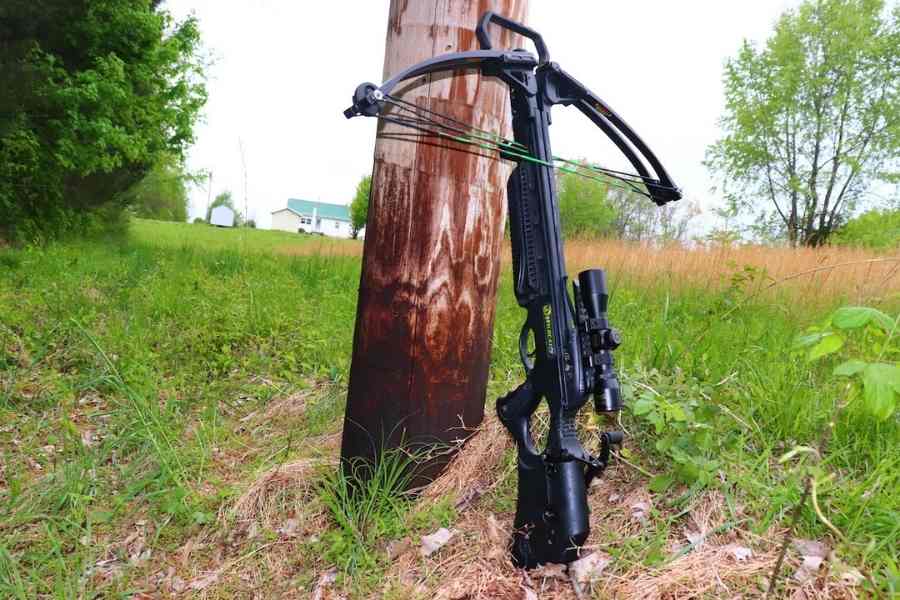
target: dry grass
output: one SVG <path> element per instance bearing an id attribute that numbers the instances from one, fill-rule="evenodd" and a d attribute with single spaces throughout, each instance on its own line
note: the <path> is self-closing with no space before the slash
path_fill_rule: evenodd
<path id="1" fill-rule="evenodd" d="M 307 241 L 303 240 L 295 244 L 286 244 L 277 246 L 273 248 L 273 252 L 277 254 L 293 256 L 362 256 L 363 245 L 361 241 L 342 240 L 323 237 L 314 241 Z"/>
<path id="2" fill-rule="evenodd" d="M 446 470 L 433 482 L 424 489 L 422 495 L 424 499 L 436 499 L 451 493 L 455 494 L 460 502 L 466 503 L 473 501 L 486 491 L 491 480 L 496 484 L 495 470 L 510 442 L 507 433 L 492 411 L 488 411 L 482 424 L 466 441 L 462 449 L 454 458 Z"/>
<path id="3" fill-rule="evenodd" d="M 311 488 L 314 473 L 324 465 L 337 462 L 318 459 L 301 459 L 279 465 L 265 472 L 254 481 L 235 502 L 229 510 L 223 512 L 221 517 L 232 518 L 239 522 L 249 522 L 256 521 L 267 526 L 275 524 L 287 513 L 292 511 L 283 506 L 286 496 L 301 506 L 308 498 Z"/>
<path id="4" fill-rule="evenodd" d="M 808 302 L 811 297 L 826 300 L 841 298 L 859 302 L 900 294 L 900 254 L 881 254 L 866 250 L 834 247 L 793 249 L 762 246 L 725 246 L 688 248 L 680 245 L 654 246 L 612 240 L 608 241 L 573 241 L 566 244 L 566 258 L 572 272 L 580 268 L 601 266 L 616 274 L 645 285 L 664 283 L 676 290 L 689 286 L 700 286 L 713 289 L 729 286 L 732 275 L 750 266 L 762 276 L 753 285 L 762 293 L 776 290 L 796 294 Z"/>
<path id="5" fill-rule="evenodd" d="M 860 303 L 873 299 L 877 300 L 900 294 L 900 253 L 880 253 L 867 250 L 839 247 L 805 248 L 768 247 L 760 245 L 688 247 L 677 244 L 661 246 L 616 240 L 572 240 L 565 244 L 566 261 L 571 271 L 599 266 L 637 283 L 648 285 L 665 282 L 675 290 L 686 286 L 721 287 L 729 286 L 731 275 L 749 266 L 763 274 L 757 283 L 760 291 L 777 290 L 795 294 L 807 300 L 813 296 L 826 301 L 841 298 Z M 315 242 L 275 247 L 275 253 L 291 255 L 361 256 L 363 245 L 357 242 L 323 239 Z M 507 267 L 511 261 L 509 244 L 505 243 L 501 261 Z"/>
<path id="6" fill-rule="evenodd" d="M 513 514 L 492 514 L 477 500 L 465 504 L 457 521 L 452 526 L 456 533 L 450 543 L 433 556 L 422 558 L 415 543 L 391 563 L 384 590 L 403 590 L 408 598 L 433 598 L 437 600 L 491 600 L 511 598 L 531 598 L 525 590 L 536 593 L 536 597 L 569 600 L 596 598 L 679 600 L 690 598 L 762 598 L 783 532 L 773 530 L 763 537 L 749 532 L 749 521 L 727 510 L 724 496 L 716 491 L 706 492 L 678 519 L 663 506 L 653 506 L 660 498 L 651 494 L 641 476 L 624 466 L 612 467 L 592 488 L 590 497 L 592 533 L 585 550 L 612 554 L 614 547 L 646 530 L 654 522 L 673 521 L 666 541 L 670 560 L 653 569 L 638 562 L 613 561 L 590 586 L 577 590 L 561 566 L 551 565 L 527 572 L 512 568 L 508 554 Z M 424 492 L 420 502 L 496 479 L 506 437 L 496 422 L 487 421 L 440 478 Z M 787 581 L 787 596 L 798 600 L 810 598 L 857 598 L 856 591 L 825 570 L 818 578 L 801 585 L 789 579 L 798 560 L 794 556 L 783 569 L 781 582 Z"/>
<path id="7" fill-rule="evenodd" d="M 750 532 L 749 516 L 729 510 L 723 494 L 713 490 L 700 495 L 686 511 L 667 507 L 664 497 L 649 492 L 644 476 L 617 462 L 592 487 L 590 496 L 592 533 L 585 551 L 623 556 L 620 546 L 668 522 L 665 546 L 668 561 L 654 568 L 622 557 L 608 565 L 594 582 L 577 591 L 563 567 L 552 565 L 528 572 L 515 569 L 508 559 L 513 513 L 494 513 L 485 499 L 496 484 L 511 474 L 504 454 L 512 443 L 494 415 L 489 414 L 442 475 L 423 491 L 418 501 L 423 507 L 447 495 L 457 498 L 458 517 L 450 526 L 456 533 L 448 544 L 430 557 L 421 556 L 417 538 L 401 544 L 403 550 L 391 558 L 380 587 L 370 597 L 446 600 L 489 600 L 530 598 L 570 600 L 593 598 L 681 600 L 689 598 L 762 598 L 783 532 L 774 529 L 762 536 Z M 188 559 L 194 541 L 179 551 L 181 580 L 172 569 L 158 571 L 156 587 L 179 597 L 194 595 L 208 597 L 254 590 L 268 597 L 307 597 L 310 591 L 277 584 L 271 577 L 279 572 L 286 584 L 298 568 L 299 541 L 323 534 L 329 521 L 321 511 L 309 511 L 312 487 L 322 466 L 335 466 L 336 444 L 326 458 L 297 460 L 274 467 L 255 478 L 219 521 L 234 524 L 240 532 L 224 554 L 199 563 Z M 798 600 L 817 598 L 857 598 L 856 591 L 824 568 L 816 579 L 800 584 L 789 579 L 799 560 L 792 554 L 783 569 L 781 581 L 787 588 L 783 596 Z M 328 579 L 333 570 L 307 563 L 315 588 L 312 595 L 323 600 L 358 596 L 343 584 Z M 274 530 L 278 539 L 261 544 L 254 524 Z M 737 548 L 750 554 L 735 553 Z"/>

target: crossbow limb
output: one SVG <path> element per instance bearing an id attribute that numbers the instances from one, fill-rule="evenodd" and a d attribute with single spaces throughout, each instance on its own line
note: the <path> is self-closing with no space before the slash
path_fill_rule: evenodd
<path id="1" fill-rule="evenodd" d="M 526 374 L 525 383 L 497 401 L 498 416 L 516 442 L 518 453 L 518 498 L 511 552 L 515 564 L 528 568 L 548 562 L 569 563 L 576 559 L 589 532 L 586 490 L 610 461 L 610 447 L 622 441 L 621 432 L 602 433 L 597 456 L 586 451 L 577 436 L 576 414 L 592 395 L 597 413 L 610 413 L 620 410 L 621 398 L 612 353 L 622 343 L 619 333 L 610 325 L 607 313 L 609 296 L 603 269 L 581 271 L 569 297 L 554 171 L 570 172 L 644 195 L 661 206 L 682 196 L 653 152 L 614 110 L 552 61 L 540 35 L 525 26 L 490 12 L 482 16 L 476 31 L 482 50 L 441 55 L 410 67 L 379 86 L 368 82 L 358 86 L 345 116 L 369 115 L 411 130 L 410 134 L 390 133 L 390 137 L 429 143 L 424 140 L 471 145 L 491 156 L 517 163 L 507 184 L 515 295 L 519 305 L 528 311 L 518 345 Z M 476 70 L 507 83 L 510 91 L 513 139 L 509 139 L 391 95 L 400 83 L 423 75 L 459 70 Z M 557 157 L 551 153 L 549 136 L 550 108 L 555 105 L 572 105 L 589 118 L 618 148 L 635 170 L 634 174 Z M 487 28 L 491 22 L 533 40 L 538 57 L 524 50 L 492 50 Z M 550 408 L 550 423 L 544 450 L 538 450 L 531 433 L 531 417 L 543 399 Z M 533 337 L 533 353 L 528 340 Z"/>
<path id="2" fill-rule="evenodd" d="M 499 157 L 517 161 L 526 160 L 583 176 L 605 181 L 618 180 L 619 184 L 611 184 L 648 197 L 658 205 L 681 199 L 681 192 L 674 184 L 661 163 L 647 145 L 622 118 L 595 94 L 549 59 L 549 54 L 540 35 L 530 29 L 488 11 L 480 21 L 477 31 L 482 50 L 444 54 L 421 62 L 404 70 L 379 86 L 369 82 L 359 85 L 353 94 L 353 105 L 343 112 L 346 117 L 373 116 L 404 126 L 425 135 L 477 146 L 485 150 L 499 152 Z M 498 77 L 514 89 L 531 96 L 537 96 L 545 111 L 554 105 L 573 106 L 600 128 L 626 158 L 636 172 L 629 173 L 557 157 L 537 157 L 527 148 L 491 132 L 487 132 L 395 97 L 391 94 L 400 83 L 425 75 L 460 70 L 478 70 L 484 75 Z M 492 50 L 486 27 L 492 21 L 534 40 L 539 58 L 523 50 Z M 523 73 L 532 73 L 534 78 L 522 78 Z"/>

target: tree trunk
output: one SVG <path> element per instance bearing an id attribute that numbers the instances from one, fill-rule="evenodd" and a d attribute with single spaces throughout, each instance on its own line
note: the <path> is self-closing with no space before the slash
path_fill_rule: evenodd
<path id="1" fill-rule="evenodd" d="M 464 437 L 482 421 L 489 367 L 500 250 L 505 218 L 505 186 L 511 167 L 502 161 L 427 143 L 386 138 L 390 133 L 411 132 L 381 121 L 378 130 L 346 412 L 342 444 L 342 462 L 346 468 L 361 458 L 371 463 L 385 449 L 443 449 Z M 522 22 L 527 10 L 527 0 L 456 2 L 441 0 L 391 0 L 383 80 L 411 65 L 438 54 L 479 48 L 473 31 L 482 12 L 489 9 Z M 509 100 L 506 85 L 470 72 L 420 77 L 394 91 L 407 101 L 487 130 L 505 134 L 509 129 Z M 449 453 L 439 451 L 439 456 L 419 463 L 413 485 L 423 484 L 438 474 L 449 459 Z M 495 47 L 514 47 L 512 36 L 492 30 Z"/>

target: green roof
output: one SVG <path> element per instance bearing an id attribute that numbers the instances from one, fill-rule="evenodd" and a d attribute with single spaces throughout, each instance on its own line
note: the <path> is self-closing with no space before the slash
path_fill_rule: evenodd
<path id="1" fill-rule="evenodd" d="M 300 215 L 307 216 L 312 216 L 314 211 L 318 217 L 346 221 L 350 221 L 349 206 L 313 201 L 292 198 L 288 200 L 288 209 Z"/>

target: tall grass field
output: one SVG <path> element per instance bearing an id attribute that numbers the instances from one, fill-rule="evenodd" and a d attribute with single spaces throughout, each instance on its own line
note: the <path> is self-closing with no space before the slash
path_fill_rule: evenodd
<path id="1" fill-rule="evenodd" d="M 597 266 L 608 269 L 612 290 L 610 316 L 625 338 L 616 355 L 629 403 L 618 424 L 629 434 L 621 455 L 592 495 L 592 549 L 609 559 L 599 580 L 573 585 L 567 579 L 536 572 L 528 585 L 504 557 L 515 504 L 515 457 L 492 415 L 494 399 L 522 381 L 516 344 L 523 315 L 513 298 L 507 249 L 498 293 L 486 425 L 464 446 L 448 477 L 414 498 L 400 493 L 402 456 L 387 460 L 374 485 L 354 496 L 335 469 L 354 328 L 362 243 L 275 232 L 135 220 L 126 237 L 0 251 L 0 598 L 312 597 L 399 598 L 520 597 L 529 584 L 543 597 L 763 597 L 783 545 L 785 550 L 774 594 L 783 597 L 887 597 L 900 591 L 900 433 L 897 414 L 875 415 L 858 380 L 834 372 L 850 359 L 897 365 L 900 303 L 900 256 L 843 249 L 653 248 L 619 242 L 572 241 L 567 248 L 570 273 Z M 887 316 L 890 327 L 835 330 L 834 310 L 865 306 Z M 453 534 L 446 546 L 425 557 L 419 539 L 444 527 Z M 808 544 L 821 544 L 828 550 L 813 569 Z M 586 417 L 582 425 L 587 435 L 606 425 Z"/>

